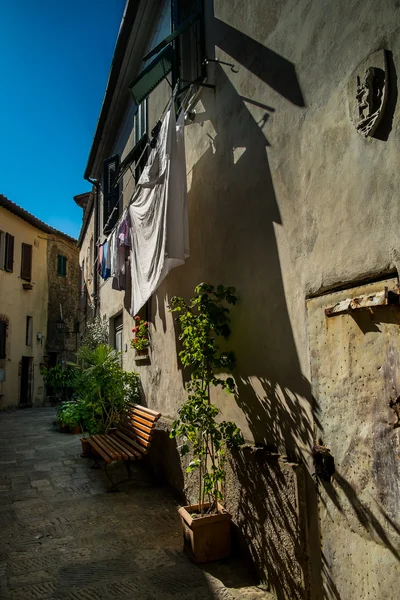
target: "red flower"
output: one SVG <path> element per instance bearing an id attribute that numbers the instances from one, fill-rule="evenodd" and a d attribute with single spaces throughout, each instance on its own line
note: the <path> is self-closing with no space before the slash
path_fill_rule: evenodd
<path id="1" fill-rule="evenodd" d="M 135 332 L 136 330 L 136 328 L 134 328 L 133 327 L 132 332 Z"/>
<path id="2" fill-rule="evenodd" d="M 148 322 L 147 321 L 143 324 L 146 326 L 148 326 Z"/>
<path id="3" fill-rule="evenodd" d="M 134 318 L 136 321 L 140 321 L 140 318 L 137 314 Z"/>

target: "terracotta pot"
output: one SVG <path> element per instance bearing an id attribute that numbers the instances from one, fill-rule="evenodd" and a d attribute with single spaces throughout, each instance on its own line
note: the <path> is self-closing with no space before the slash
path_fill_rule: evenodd
<path id="1" fill-rule="evenodd" d="M 70 425 L 69 430 L 72 435 L 73 434 L 77 434 L 82 433 L 80 425 L 76 425 L 78 426 L 72 427 Z"/>
<path id="2" fill-rule="evenodd" d="M 195 563 L 205 563 L 221 559 L 230 555 L 231 549 L 231 516 L 222 506 L 218 504 L 218 513 L 193 518 L 191 513 L 195 513 L 198 509 L 199 505 L 192 505 L 183 507 L 178 510 L 182 521 L 184 540 L 184 547 Z M 210 505 L 208 502 L 203 508 L 208 509 Z"/>
<path id="3" fill-rule="evenodd" d="M 84 457 L 90 456 L 91 454 L 91 446 L 89 442 L 88 443 L 88 438 L 82 438 L 80 439 L 82 446 L 82 452 L 81 456 Z"/>
<path id="4" fill-rule="evenodd" d="M 147 348 L 143 350 L 136 350 L 135 353 L 135 360 L 143 360 L 148 358 L 149 356 L 149 349 Z"/>

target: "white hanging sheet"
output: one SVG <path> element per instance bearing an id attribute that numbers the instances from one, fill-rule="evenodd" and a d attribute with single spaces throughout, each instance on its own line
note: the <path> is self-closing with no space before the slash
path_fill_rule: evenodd
<path id="1" fill-rule="evenodd" d="M 148 162 L 139 180 L 129 209 L 131 220 L 131 270 L 132 290 L 131 311 L 132 317 L 138 313 L 172 268 L 182 265 L 189 254 L 188 218 L 184 134 L 184 115 L 182 111 L 177 123 L 175 117 L 174 106 L 167 113 L 162 124 L 155 148 L 151 151 Z"/>

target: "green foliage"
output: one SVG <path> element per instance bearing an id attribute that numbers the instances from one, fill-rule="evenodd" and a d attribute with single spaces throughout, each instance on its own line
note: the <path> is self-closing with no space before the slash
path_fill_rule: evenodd
<path id="1" fill-rule="evenodd" d="M 75 394 L 75 369 L 69 364 L 60 364 L 48 369 L 46 368 L 42 368 L 41 373 L 45 382 L 48 394 L 57 398 L 61 403 L 72 399 Z"/>
<path id="2" fill-rule="evenodd" d="M 137 374 L 124 371 L 120 363 L 120 354 L 109 346 L 101 343 L 94 349 L 82 345 L 77 354 L 77 364 L 68 364 L 63 368 L 59 365 L 53 369 L 47 370 L 44 374 L 45 380 L 61 390 L 64 401 L 57 409 L 57 420 L 64 425 L 74 428 L 79 424 L 83 430 L 92 433 L 105 433 L 118 423 L 120 413 L 130 403 L 137 403 L 140 399 L 140 387 L 139 378 Z"/>
<path id="3" fill-rule="evenodd" d="M 222 371 L 231 371 L 236 363 L 233 351 L 221 351 L 218 345 L 218 338 L 227 339 L 231 332 L 230 326 L 229 309 L 225 304 L 236 305 L 235 288 L 220 285 L 216 288 L 203 282 L 195 288 L 193 297 L 188 304 L 180 297 L 172 297 L 169 311 L 176 312 L 181 329 L 179 338 L 182 343 L 182 349 L 179 354 L 183 366 L 191 369 L 191 380 L 188 386 L 188 398 L 178 411 L 179 417 L 173 424 L 170 436 L 174 438 L 178 436 L 182 437 L 184 442 L 180 448 L 181 456 L 187 455 L 192 450 L 193 458 L 187 469 L 188 472 L 199 470 L 199 485 L 198 504 L 203 507 L 207 495 L 214 510 L 218 501 L 223 501 L 223 489 L 226 478 L 224 460 L 226 448 L 237 447 L 244 442 L 241 432 L 234 422 L 223 421 L 218 423 L 216 419 L 220 411 L 210 400 L 210 386 L 218 386 L 224 389 L 230 394 L 235 392 L 235 383 L 232 377 L 224 378 L 217 375 Z"/>
<path id="4" fill-rule="evenodd" d="M 142 320 L 138 315 L 134 317 L 135 321 L 135 326 L 132 330 L 134 337 L 131 341 L 131 347 L 138 351 L 142 351 L 147 349 L 150 345 L 148 326 L 148 322 L 143 320 Z"/>
<path id="5" fill-rule="evenodd" d="M 65 426 L 69 426 L 72 430 L 79 425 L 84 426 L 85 420 L 85 415 L 84 406 L 78 401 L 66 401 L 57 407 L 57 422 Z"/>
<path id="6" fill-rule="evenodd" d="M 99 315 L 95 317 L 92 323 L 86 326 L 85 332 L 82 337 L 81 342 L 81 347 L 87 347 L 94 350 L 100 345 L 107 345 L 109 337 L 108 330 L 108 324 L 106 316 L 102 319 Z"/>
<path id="7" fill-rule="evenodd" d="M 85 424 L 90 433 L 107 433 L 110 427 L 117 425 L 120 414 L 128 404 L 138 402 L 140 397 L 139 378 L 137 374 L 124 371 L 120 363 L 120 354 L 109 346 L 102 344 L 93 350 L 87 347 L 81 347 L 77 354 L 78 362 L 76 366 L 77 395 L 78 401 L 83 407 Z"/>

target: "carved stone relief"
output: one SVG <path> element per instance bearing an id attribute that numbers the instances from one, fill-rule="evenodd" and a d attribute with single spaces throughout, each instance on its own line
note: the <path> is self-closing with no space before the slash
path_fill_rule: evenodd
<path id="1" fill-rule="evenodd" d="M 381 50 L 371 55 L 362 63 L 357 67 L 352 76 L 349 85 L 350 115 L 358 132 L 365 137 L 372 137 L 376 131 L 382 119 L 386 105 L 388 88 L 388 72 L 387 68 L 385 50 Z"/>

